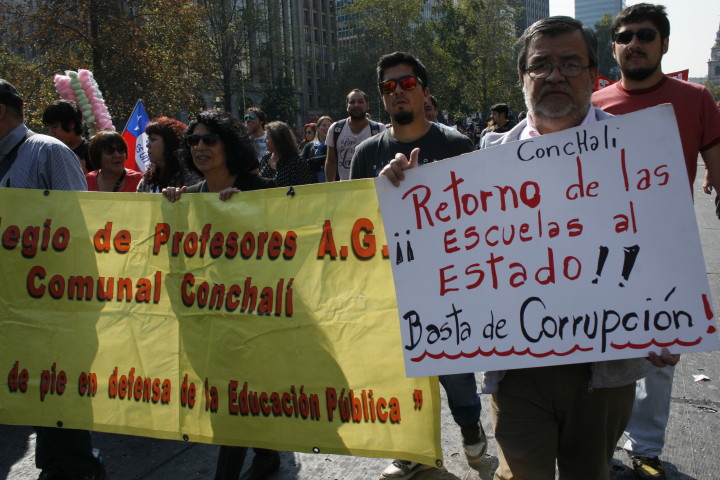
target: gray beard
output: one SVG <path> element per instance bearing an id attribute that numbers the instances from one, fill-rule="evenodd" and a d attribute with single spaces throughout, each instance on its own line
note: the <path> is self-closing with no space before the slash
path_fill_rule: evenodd
<path id="1" fill-rule="evenodd" d="M 577 105 L 572 103 L 561 105 L 535 104 L 527 89 L 523 89 L 524 99 L 530 115 L 536 125 L 542 123 L 542 119 L 567 119 L 575 126 L 580 124 L 587 113 L 587 106 L 591 104 L 591 98 L 593 85 L 589 85 L 584 97 L 582 105 Z"/>
<path id="2" fill-rule="evenodd" d="M 393 115 L 393 120 L 400 125 L 407 125 L 413 122 L 414 118 L 414 113 L 408 110 L 400 111 Z"/>

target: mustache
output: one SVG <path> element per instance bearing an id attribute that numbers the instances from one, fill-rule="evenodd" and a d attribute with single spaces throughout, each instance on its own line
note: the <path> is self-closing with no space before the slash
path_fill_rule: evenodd
<path id="1" fill-rule="evenodd" d="M 567 85 L 560 84 L 556 85 L 549 85 L 545 84 L 539 93 L 541 98 L 548 94 L 557 93 L 561 93 L 571 95 L 571 88 Z"/>
<path id="2" fill-rule="evenodd" d="M 626 59 L 630 59 L 631 57 L 635 55 L 639 55 L 645 58 L 647 58 L 647 54 L 644 52 L 640 51 L 636 51 L 634 52 L 630 52 L 627 54 L 626 55 Z"/>

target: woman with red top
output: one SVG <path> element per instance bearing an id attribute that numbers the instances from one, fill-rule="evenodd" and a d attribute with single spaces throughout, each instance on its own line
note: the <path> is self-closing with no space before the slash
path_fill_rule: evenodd
<path id="1" fill-rule="evenodd" d="M 115 192 L 135 192 L 138 184 L 143 176 L 140 172 L 125 169 L 125 162 L 127 155 L 127 147 L 121 135 L 112 131 L 100 131 L 92 138 L 89 145 L 88 155 L 92 164 L 99 165 L 98 170 L 86 173 L 86 178 L 88 185 L 88 191 Z"/>

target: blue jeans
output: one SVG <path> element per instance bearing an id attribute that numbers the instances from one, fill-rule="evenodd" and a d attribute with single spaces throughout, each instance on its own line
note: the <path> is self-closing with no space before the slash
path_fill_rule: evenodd
<path id="1" fill-rule="evenodd" d="M 624 446 L 624 448 L 630 456 L 640 456 L 653 457 L 661 455 L 665 441 L 665 432 L 669 417 L 674 372 L 675 366 L 669 366 L 662 368 L 655 368 L 644 378 L 637 381 L 634 405 L 631 419 L 625 430 L 625 434 L 628 439 Z"/>
<path id="2" fill-rule="evenodd" d="M 477 392 L 477 385 L 474 373 L 463 373 L 465 374 L 440 375 L 439 380 L 446 392 L 451 413 L 456 423 L 462 427 L 475 424 L 480 420 L 481 406 L 480 397 Z"/>

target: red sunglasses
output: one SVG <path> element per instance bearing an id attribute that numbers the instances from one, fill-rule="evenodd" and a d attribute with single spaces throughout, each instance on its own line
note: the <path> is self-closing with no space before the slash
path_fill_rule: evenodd
<path id="1" fill-rule="evenodd" d="M 416 87 L 418 83 L 423 84 L 421 80 L 417 76 L 413 75 L 408 75 L 399 78 L 386 80 L 379 83 L 379 88 L 382 94 L 390 94 L 394 92 L 398 84 L 403 90 L 408 91 L 412 90 Z"/>

